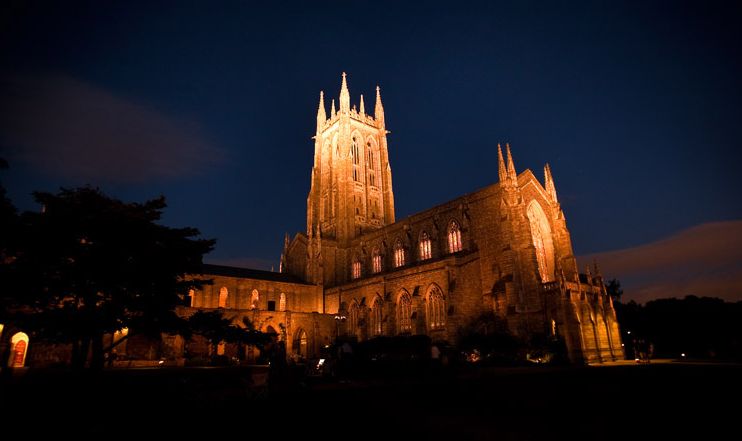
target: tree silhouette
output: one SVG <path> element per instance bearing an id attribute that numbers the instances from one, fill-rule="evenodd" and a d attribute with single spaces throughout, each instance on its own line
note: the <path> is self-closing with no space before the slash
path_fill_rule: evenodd
<path id="1" fill-rule="evenodd" d="M 613 298 L 614 302 L 620 302 L 623 291 L 621 287 L 620 281 L 614 278 L 609 281 L 606 285 L 606 292 Z"/>
<path id="2" fill-rule="evenodd" d="M 176 306 L 183 303 L 189 289 L 199 287 L 206 281 L 183 277 L 188 274 L 201 274 L 202 255 L 212 250 L 215 240 L 198 239 L 199 231 L 193 228 L 169 228 L 158 223 L 166 206 L 164 196 L 141 203 L 128 203 L 106 196 L 98 188 L 61 189 L 58 194 L 35 192 L 34 197 L 42 206 L 41 212 L 25 212 L 20 217 L 18 232 L 20 246 L 9 264 L 13 277 L 18 283 L 10 300 L 20 313 L 17 319 L 42 337 L 54 341 L 71 343 L 73 348 L 73 366 L 85 367 L 89 349 L 92 353 L 90 367 L 102 367 L 104 359 L 103 336 L 128 327 L 129 334 L 144 333 L 177 332 L 182 324 L 174 312 Z"/>

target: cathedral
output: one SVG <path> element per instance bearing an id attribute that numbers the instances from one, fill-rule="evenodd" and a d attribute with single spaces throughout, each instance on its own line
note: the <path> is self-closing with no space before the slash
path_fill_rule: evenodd
<path id="1" fill-rule="evenodd" d="M 517 173 L 510 146 L 498 147 L 497 183 L 397 221 L 385 117 L 380 91 L 377 86 L 373 114 L 367 113 L 362 94 L 358 107 L 352 106 L 347 79 L 343 73 L 337 109 L 333 98 L 328 118 L 324 96 L 320 91 L 309 194 L 307 198 L 306 230 L 284 240 L 279 273 L 205 264 L 205 276 L 214 282 L 190 294 L 190 307 L 181 307 L 178 312 L 185 317 L 199 310 L 223 309 L 225 316 L 239 324 L 246 317 L 260 331 L 275 333 L 284 342 L 288 356 L 311 358 L 339 337 L 361 341 L 380 336 L 427 335 L 434 341 L 456 342 L 463 328 L 485 314 L 495 314 L 515 336 L 548 335 L 562 339 L 572 363 L 596 363 L 624 358 L 624 353 L 614 308 L 597 267 L 580 274 L 550 168 L 545 165 L 543 186 L 530 169 Z M 182 358 L 185 350 L 190 353 L 209 352 L 205 344 L 166 336 L 160 358 Z M 131 359 L 152 359 L 151 348 L 130 341 L 120 349 Z M 241 356 L 235 352 L 246 349 L 221 344 L 217 351 L 226 356 Z"/>

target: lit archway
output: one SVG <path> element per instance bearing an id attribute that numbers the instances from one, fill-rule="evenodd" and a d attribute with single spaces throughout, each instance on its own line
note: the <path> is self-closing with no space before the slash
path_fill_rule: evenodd
<path id="1" fill-rule="evenodd" d="M 24 366 L 28 348 L 29 338 L 24 332 L 19 332 L 14 334 L 10 341 L 11 347 L 11 351 L 7 366 L 15 368 Z"/>

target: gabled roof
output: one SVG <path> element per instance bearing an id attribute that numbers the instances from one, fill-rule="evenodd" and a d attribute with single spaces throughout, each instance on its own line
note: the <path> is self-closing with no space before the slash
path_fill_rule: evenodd
<path id="1" fill-rule="evenodd" d="M 203 264 L 203 275 L 209 275 L 231 277 L 239 278 L 263 280 L 288 283 L 310 285 L 298 277 L 290 274 L 253 269 L 209 264 Z"/>

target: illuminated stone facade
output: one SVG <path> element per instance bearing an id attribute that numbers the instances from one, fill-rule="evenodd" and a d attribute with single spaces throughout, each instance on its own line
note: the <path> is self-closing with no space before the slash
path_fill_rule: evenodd
<path id="1" fill-rule="evenodd" d="M 536 335 L 558 337 L 564 342 L 573 362 L 598 362 L 624 358 L 614 307 L 597 268 L 580 275 L 549 166 L 545 166 L 543 186 L 529 169 L 517 174 L 509 145 L 504 156 L 498 144 L 497 183 L 396 222 L 383 104 L 377 87 L 373 115 L 367 114 L 362 96 L 358 107 L 351 107 L 347 79 L 343 73 L 338 111 L 333 99 L 328 119 L 322 92 L 318 106 L 314 157 L 307 206 L 307 231 L 285 239 L 279 273 L 238 268 L 206 265 L 204 277 L 213 279 L 213 284 L 191 294 L 191 306 L 178 308 L 179 315 L 188 316 L 199 310 L 220 310 L 237 325 L 246 317 L 260 331 L 275 332 L 284 343 L 288 357 L 315 357 L 339 335 L 364 340 L 382 335 L 425 334 L 436 340 L 455 343 L 462 328 L 484 314 L 495 314 L 519 338 Z M 162 343 L 133 337 L 119 347 L 118 365 L 166 360 L 180 363 L 189 358 L 215 355 L 202 337 L 187 343 L 180 337 L 163 336 Z M 229 358 L 255 360 L 254 349 L 221 344 L 216 352 Z M 21 346 L 25 357 L 26 340 Z"/>
<path id="2" fill-rule="evenodd" d="M 511 332 L 524 337 L 533 334 L 558 335 L 565 341 L 571 360 L 592 362 L 624 358 L 615 311 L 597 270 L 580 275 L 573 252 L 570 237 L 548 164 L 545 168 L 545 185 L 541 184 L 529 169 L 518 174 L 508 145 L 505 158 L 498 145 L 498 183 L 396 222 L 383 105 L 377 88 L 374 116 L 367 114 L 362 96 L 359 108 L 351 107 L 345 73 L 342 80 L 338 112 L 332 101 L 330 117 L 326 116 L 324 96 L 320 93 L 311 184 L 307 202 L 307 230 L 286 241 L 281 261 L 282 271 L 322 287 L 325 314 L 346 316 L 341 332 L 362 340 L 378 335 L 426 334 L 435 340 L 456 341 L 458 330 L 482 314 L 492 312 L 505 321 Z"/>

